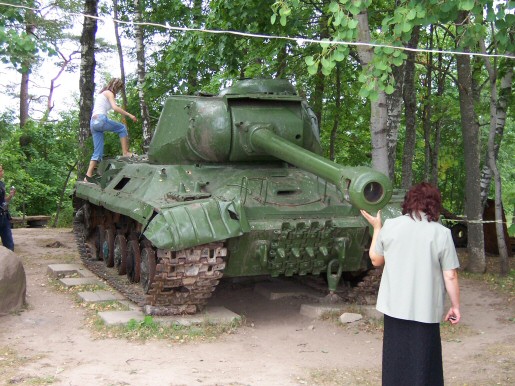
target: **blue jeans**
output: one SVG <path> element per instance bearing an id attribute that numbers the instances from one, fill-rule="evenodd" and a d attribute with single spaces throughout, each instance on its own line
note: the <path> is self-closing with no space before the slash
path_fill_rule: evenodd
<path id="1" fill-rule="evenodd" d="M 14 252 L 14 243 L 12 235 L 10 220 L 8 215 L 7 212 L 1 212 L 0 215 L 0 235 L 2 243 L 4 247 L 9 249 Z"/>
<path id="2" fill-rule="evenodd" d="M 99 161 L 103 158 L 104 144 L 104 134 L 106 131 L 113 132 L 118 134 L 120 138 L 126 137 L 128 134 L 126 127 L 122 123 L 111 120 L 104 114 L 99 114 L 91 118 L 90 124 L 90 129 L 92 134 L 93 140 L 94 149 L 93 154 L 91 158 L 92 161 Z"/>

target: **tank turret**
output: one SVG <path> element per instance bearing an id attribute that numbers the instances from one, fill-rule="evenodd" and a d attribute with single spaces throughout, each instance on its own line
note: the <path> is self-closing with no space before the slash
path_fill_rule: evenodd
<path id="1" fill-rule="evenodd" d="M 189 97 L 179 96 L 171 97 L 166 103 L 149 149 L 149 162 L 157 164 L 168 163 L 206 162 L 211 163 L 238 162 L 257 162 L 282 160 L 312 173 L 334 184 L 349 202 L 361 209 L 372 210 L 380 209 L 390 200 L 392 193 L 391 183 L 386 176 L 369 168 L 363 167 L 345 167 L 330 161 L 320 156 L 321 152 L 316 118 L 309 107 L 301 97 L 297 96 L 293 87 L 288 81 L 254 80 L 245 80 L 213 97 Z"/>
<path id="2" fill-rule="evenodd" d="M 136 159 L 106 159 L 100 163 L 96 183 L 78 182 L 75 191 L 77 223 L 81 225 L 79 237 L 85 264 L 107 276 L 117 276 L 109 281 L 152 314 L 193 313 L 202 308 L 222 277 L 262 276 L 325 275 L 333 292 L 344 271 L 350 273 L 349 277 L 360 277 L 372 268 L 366 253 L 370 240 L 368 224 L 359 213 L 359 209 L 374 211 L 382 208 L 383 219 L 398 215 L 401 196 L 393 195 L 391 183 L 386 176 L 367 167 L 352 167 L 340 165 L 323 157 L 315 114 L 290 83 L 284 80 L 249 80 L 238 81 L 215 96 L 170 96 L 165 103 L 147 155 Z M 117 275 L 127 275 L 127 285 Z M 137 292 L 132 283 L 142 284 Z"/>

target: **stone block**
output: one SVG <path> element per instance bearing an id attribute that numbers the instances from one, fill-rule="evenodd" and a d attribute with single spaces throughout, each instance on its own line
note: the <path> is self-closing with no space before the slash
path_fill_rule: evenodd
<path id="1" fill-rule="evenodd" d="M 362 319 L 362 315 L 361 314 L 353 313 L 343 313 L 340 317 L 340 322 L 344 324 L 348 323 L 352 323 Z"/>
<path id="2" fill-rule="evenodd" d="M 324 304 L 302 304 L 300 310 L 300 314 L 312 318 L 318 318 L 327 312 L 341 312 L 341 307 Z"/>
<path id="3" fill-rule="evenodd" d="M 129 321 L 133 319 L 137 321 L 143 321 L 145 316 L 141 311 L 130 310 L 128 311 L 106 311 L 97 313 L 106 325 L 114 325 L 125 324 L 129 322 Z"/>
<path id="4" fill-rule="evenodd" d="M 58 280 L 66 287 L 71 287 L 85 285 L 99 285 L 100 287 L 104 283 L 94 277 L 81 277 L 77 278 L 63 278 Z"/>
<path id="5" fill-rule="evenodd" d="M 204 323 L 221 324 L 229 324 L 242 318 L 240 316 L 224 307 L 212 306 L 207 306 L 201 313 L 193 315 L 162 316 L 153 318 L 160 323 L 168 325 L 176 324 L 177 325 L 187 326 Z"/>
<path id="6" fill-rule="evenodd" d="M 94 303 L 98 302 L 113 301 L 123 300 L 124 298 L 120 293 L 103 290 L 99 290 L 97 291 L 79 292 L 78 294 L 81 299 L 85 302 L 89 302 Z"/>
<path id="7" fill-rule="evenodd" d="M 81 277 L 92 277 L 96 276 L 93 273 L 86 269 L 80 264 L 50 264 L 47 268 L 47 274 L 54 278 L 61 278 L 74 275 L 77 275 Z"/>

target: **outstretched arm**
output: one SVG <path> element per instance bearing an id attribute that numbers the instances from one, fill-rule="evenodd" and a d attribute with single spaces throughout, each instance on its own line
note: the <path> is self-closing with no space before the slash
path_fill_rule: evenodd
<path id="1" fill-rule="evenodd" d="M 114 95 L 111 91 L 107 90 L 103 92 L 105 93 L 104 94 L 108 99 L 110 103 L 112 109 L 116 112 L 126 116 L 133 120 L 135 122 L 137 122 L 137 118 L 133 115 L 129 113 L 117 105 L 115 100 Z"/>
<path id="2" fill-rule="evenodd" d="M 378 211 L 376 216 L 374 217 L 364 210 L 361 210 L 361 213 L 368 222 L 372 225 L 373 229 L 373 233 L 372 240 L 369 251 L 369 255 L 371 259 L 372 264 L 375 266 L 382 266 L 384 263 L 384 256 L 377 254 L 375 250 L 375 247 L 377 240 L 378 235 L 382 227 L 381 217 L 380 215 L 381 211 Z"/>

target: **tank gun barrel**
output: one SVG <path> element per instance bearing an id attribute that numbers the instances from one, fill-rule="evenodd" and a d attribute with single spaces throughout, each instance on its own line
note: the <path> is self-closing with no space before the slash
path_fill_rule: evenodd
<path id="1" fill-rule="evenodd" d="M 256 151 L 263 151 L 275 157 L 314 174 L 335 185 L 343 194 L 345 199 L 358 208 L 372 211 L 380 209 L 387 204 L 393 194 L 392 185 L 389 179 L 383 174 L 368 167 L 345 167 L 302 148 L 274 133 L 271 125 L 264 125 L 256 124 L 248 129 L 248 139 L 250 147 Z"/>

